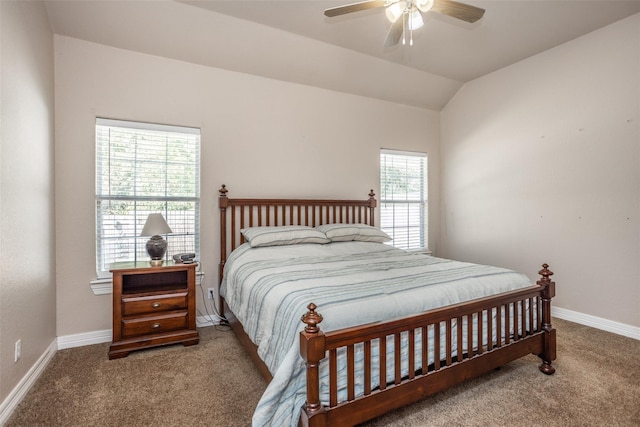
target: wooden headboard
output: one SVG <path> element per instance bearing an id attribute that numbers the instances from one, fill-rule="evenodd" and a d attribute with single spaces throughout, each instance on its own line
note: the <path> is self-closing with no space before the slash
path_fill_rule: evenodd
<path id="1" fill-rule="evenodd" d="M 304 225 L 313 227 L 324 224 L 333 223 L 362 223 L 374 226 L 374 214 L 377 204 L 373 190 L 370 191 L 366 200 L 328 200 L 306 199 L 262 199 L 252 198 L 234 199 L 227 196 L 228 190 L 224 184 L 219 191 L 220 227 L 220 248 L 219 281 L 221 282 L 224 267 L 227 257 L 234 249 L 245 241 L 239 230 L 247 227 L 258 226 Z"/>

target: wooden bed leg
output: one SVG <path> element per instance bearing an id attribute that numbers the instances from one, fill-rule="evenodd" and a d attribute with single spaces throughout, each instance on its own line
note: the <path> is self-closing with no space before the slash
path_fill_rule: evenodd
<path id="1" fill-rule="evenodd" d="M 544 352 L 538 355 L 542 359 L 542 363 L 538 369 L 545 374 L 550 375 L 555 372 L 555 367 L 552 366 L 552 361 L 556 359 L 556 331 L 551 324 L 551 300 L 555 295 L 555 283 L 549 279 L 554 273 L 548 269 L 549 266 L 545 263 L 539 273 L 543 277 L 536 283 L 544 288 L 542 295 L 542 328 L 544 332 Z"/>
<path id="2" fill-rule="evenodd" d="M 306 364 L 307 399 L 301 410 L 299 426 L 310 427 L 322 427 L 326 426 L 326 412 L 320 401 L 319 392 L 319 363 L 325 356 L 325 338 L 324 334 L 317 326 L 323 319 L 320 314 L 315 312 L 316 305 L 311 302 L 308 306 L 308 312 L 302 316 L 302 322 L 306 324 L 305 329 L 300 334 L 300 353 Z"/>

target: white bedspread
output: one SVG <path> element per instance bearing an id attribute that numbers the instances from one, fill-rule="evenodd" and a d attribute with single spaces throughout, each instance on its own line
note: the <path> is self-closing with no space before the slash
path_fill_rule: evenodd
<path id="1" fill-rule="evenodd" d="M 273 375 L 273 379 L 259 402 L 253 417 L 253 426 L 296 426 L 300 408 L 305 400 L 305 375 L 304 364 L 299 354 L 299 342 L 298 333 L 304 326 L 300 320 L 310 302 L 314 302 L 325 319 L 319 326 L 327 331 L 377 321 L 409 316 L 431 309 L 528 286 L 532 283 L 525 275 L 504 269 L 454 261 L 403 251 L 384 244 L 363 242 L 342 242 L 323 245 L 311 244 L 257 248 L 250 248 L 248 243 L 238 247 L 230 256 L 226 263 L 221 293 L 251 339 L 258 347 L 258 353 Z"/>

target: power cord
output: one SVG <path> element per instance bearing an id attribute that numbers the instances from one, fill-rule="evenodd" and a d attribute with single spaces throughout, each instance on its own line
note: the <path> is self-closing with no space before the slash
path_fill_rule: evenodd
<path id="1" fill-rule="evenodd" d="M 209 291 L 209 299 L 207 296 L 202 285 L 204 280 L 204 274 L 201 270 L 201 263 L 198 261 L 198 268 L 200 271 L 200 279 L 197 283 L 197 285 L 200 289 L 201 295 L 206 313 L 206 316 L 198 309 L 197 311 L 200 316 L 206 318 L 206 323 L 214 326 L 217 330 L 226 331 L 230 330 L 229 323 L 227 319 L 219 313 L 216 303 L 215 293 L 213 289 Z M 209 312 L 209 308 L 207 302 L 210 298 L 212 302 L 213 314 Z M 215 316 L 220 320 L 216 321 L 213 316 Z"/>

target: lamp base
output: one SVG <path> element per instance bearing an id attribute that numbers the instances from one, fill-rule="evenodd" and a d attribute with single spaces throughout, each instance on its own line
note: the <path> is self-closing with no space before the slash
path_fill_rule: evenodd
<path id="1" fill-rule="evenodd" d="M 166 252 L 167 246 L 167 242 L 159 235 L 154 235 L 147 241 L 146 246 L 147 252 L 151 258 L 150 263 L 151 266 L 163 266 L 163 258 Z"/>

